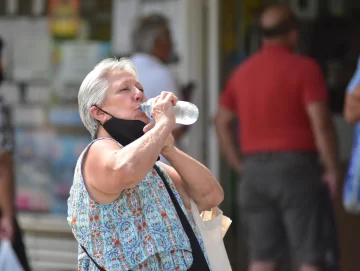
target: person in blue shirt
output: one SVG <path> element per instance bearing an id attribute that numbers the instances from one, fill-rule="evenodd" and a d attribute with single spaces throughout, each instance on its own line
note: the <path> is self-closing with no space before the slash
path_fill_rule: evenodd
<path id="1" fill-rule="evenodd" d="M 357 123 L 360 119 L 360 56 L 358 60 L 357 68 L 351 80 L 348 85 L 345 99 L 344 114 L 345 119 L 348 123 L 353 124 Z"/>

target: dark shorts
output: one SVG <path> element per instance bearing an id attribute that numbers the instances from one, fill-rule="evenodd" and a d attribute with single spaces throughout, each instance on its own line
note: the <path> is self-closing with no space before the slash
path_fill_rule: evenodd
<path id="1" fill-rule="evenodd" d="M 326 187 L 321 180 L 322 170 L 315 154 L 305 153 L 264 153 L 246 157 L 244 161 L 244 170 L 239 188 L 239 201 L 249 246 L 249 252 L 252 261 L 272 261 L 281 260 L 288 252 L 290 248 L 298 263 L 323 263 L 333 267 L 326 270 L 336 270 L 337 260 L 337 248 L 336 229 L 331 204 Z"/>

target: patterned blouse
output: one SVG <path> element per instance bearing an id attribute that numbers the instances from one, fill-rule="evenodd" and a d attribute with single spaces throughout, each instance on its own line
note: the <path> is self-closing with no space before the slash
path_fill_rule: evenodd
<path id="1" fill-rule="evenodd" d="M 163 182 L 154 169 L 149 171 L 143 181 L 136 186 L 125 190 L 117 200 L 108 204 L 99 204 L 91 199 L 84 184 L 81 168 L 83 156 L 93 141 L 84 151 L 79 158 L 75 170 L 73 184 L 68 201 L 68 221 L 78 242 L 85 247 L 87 251 L 97 263 L 107 271 L 124 270 L 151 270 L 158 271 L 167 270 L 171 271 L 178 270 L 187 270 L 191 267 L 193 259 L 189 240 L 182 226 L 177 213 Z M 165 170 L 158 165 L 168 182 L 191 225 L 208 262 L 200 234 L 196 228 L 193 220 L 186 210 L 179 194 Z M 79 245 L 78 256 L 78 271 L 99 271 Z"/>

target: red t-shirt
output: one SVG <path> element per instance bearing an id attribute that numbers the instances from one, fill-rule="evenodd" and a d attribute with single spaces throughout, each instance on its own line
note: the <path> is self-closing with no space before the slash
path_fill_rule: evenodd
<path id="1" fill-rule="evenodd" d="M 306 105 L 310 103 L 328 100 L 326 87 L 323 75 L 319 66 L 310 58 L 294 54 L 285 47 L 272 45 L 265 46 L 257 53 L 247 60 L 237 68 L 228 81 L 220 97 L 220 106 L 235 112 L 239 120 L 239 143 L 244 154 L 274 151 L 317 151 L 310 123 L 306 110 Z"/>

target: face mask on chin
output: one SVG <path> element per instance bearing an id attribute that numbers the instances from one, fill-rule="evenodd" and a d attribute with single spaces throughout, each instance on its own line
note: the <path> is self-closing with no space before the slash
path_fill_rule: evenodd
<path id="1" fill-rule="evenodd" d="M 100 110 L 112 118 L 105 122 L 102 126 L 109 135 L 118 142 L 124 147 L 128 145 L 138 139 L 144 135 L 144 128 L 146 125 L 146 123 L 140 120 L 126 120 L 117 118 L 107 112 L 96 106 Z M 157 159 L 158 162 L 160 160 L 160 156 Z"/>
<path id="2" fill-rule="evenodd" d="M 140 137 L 144 135 L 143 129 L 146 125 L 145 123 L 139 120 L 127 120 L 116 118 L 112 116 L 113 117 L 103 124 L 104 129 L 108 132 L 110 136 L 114 138 L 117 141 L 123 146 L 125 146 L 140 138 Z"/>
<path id="3" fill-rule="evenodd" d="M 111 118 L 102 125 L 112 138 L 113 138 L 123 146 L 125 146 L 131 143 L 139 138 L 145 134 L 143 130 L 146 125 L 147 124 L 139 120 L 128 120 L 117 118 L 102 109 L 97 107 L 101 111 L 111 116 Z"/>
<path id="4" fill-rule="evenodd" d="M 143 130 L 146 125 L 143 121 L 137 120 L 128 120 L 117 118 L 102 109 L 97 107 L 101 111 L 111 116 L 111 118 L 102 125 L 104 129 L 108 132 L 110 136 L 122 145 L 123 147 L 133 142 L 138 139 L 144 135 L 144 131 Z M 159 156 L 157 160 L 161 159 Z"/>

